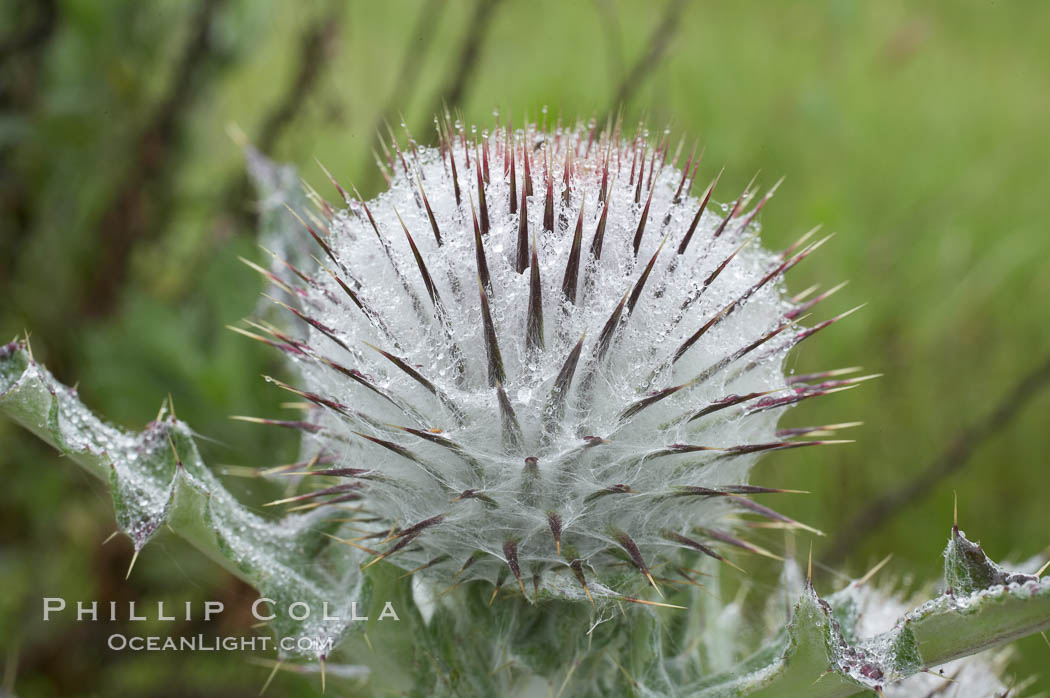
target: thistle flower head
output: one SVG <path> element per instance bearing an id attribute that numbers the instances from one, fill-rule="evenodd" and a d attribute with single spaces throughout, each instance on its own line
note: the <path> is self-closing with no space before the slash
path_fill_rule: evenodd
<path id="1" fill-rule="evenodd" d="M 774 190 L 761 197 L 750 186 L 727 206 L 712 202 L 713 181 L 698 197 L 690 194 L 700 158 L 670 148 L 666 133 L 655 143 L 642 128 L 632 137 L 613 127 L 469 129 L 439 121 L 440 148 L 390 145 L 387 192 L 367 202 L 339 187 L 347 207 L 339 212 L 326 205 L 307 227 L 319 246 L 317 270 L 293 269 L 285 288 L 308 336 L 300 340 L 269 326 L 270 339 L 296 361 L 304 384 L 294 390 L 319 408 L 303 426 L 316 451 L 314 462 L 338 483 L 296 498 L 314 505 L 354 501 L 364 505 L 364 533 L 352 542 L 391 562 L 447 581 L 477 578 L 514 586 L 523 593 L 578 598 L 634 593 L 686 550 L 723 560 L 726 547 L 762 553 L 735 530 L 745 518 L 797 525 L 755 499 L 778 491 L 749 484 L 749 470 L 762 452 L 830 442 L 806 440 L 808 429 L 777 432 L 777 418 L 791 404 L 849 384 L 833 375 L 786 377 L 783 362 L 793 346 L 830 322 L 803 328 L 801 316 L 827 293 L 807 300 L 787 298 L 781 276 L 821 244 L 806 237 L 781 253 L 761 249 L 755 217 Z"/>

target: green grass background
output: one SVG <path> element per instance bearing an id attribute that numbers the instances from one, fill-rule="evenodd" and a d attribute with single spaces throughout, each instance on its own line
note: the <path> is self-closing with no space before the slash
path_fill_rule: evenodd
<path id="1" fill-rule="evenodd" d="M 1050 4 L 964 0 L 931 3 L 823 1 L 722 3 L 687 1 L 661 57 L 631 89 L 624 114 L 700 138 L 707 151 L 700 181 L 727 167 L 715 198 L 730 199 L 759 171 L 762 184 L 788 178 L 761 217 L 766 245 L 781 248 L 818 222 L 837 236 L 788 278 L 792 289 L 851 281 L 819 317 L 866 302 L 864 310 L 803 345 L 793 364 L 800 372 L 859 364 L 886 376 L 855 390 L 806 404 L 786 416 L 788 426 L 862 420 L 854 445 L 773 455 L 757 466 L 756 481 L 811 491 L 782 504 L 784 512 L 831 533 L 868 501 L 917 473 L 1050 352 Z M 226 129 L 232 121 L 253 138 L 296 80 L 303 34 L 322 17 L 337 23 L 316 82 L 295 107 L 270 154 L 299 166 L 307 180 L 334 199 L 313 157 L 373 194 L 378 184 L 370 151 L 375 127 L 388 103 L 425 139 L 430 111 L 452 78 L 475 11 L 473 0 L 433 2 L 434 19 L 418 34 L 422 2 L 279 3 L 273 0 L 230 0 L 216 9 L 207 48 L 176 111 L 176 123 L 158 175 L 141 182 L 147 213 L 134 220 L 129 271 L 111 311 L 93 314 L 88 279 L 109 253 L 99 242 L 103 215 L 135 170 L 141 133 L 178 68 L 198 4 L 169 0 L 146 3 L 59 0 L 51 33 L 33 49 L 3 53 L 0 80 L 0 339 L 31 331 L 34 352 L 93 407 L 119 424 L 141 429 L 170 391 L 180 417 L 217 442 L 202 445 L 210 462 L 261 465 L 284 461 L 296 451 L 288 435 L 228 421 L 228 414 L 276 414 L 281 397 L 258 376 L 279 371 L 277 357 L 222 329 L 256 309 L 260 285 L 236 255 L 256 256 L 246 198 L 234 197 L 243 162 Z M 40 622 L 40 597 L 167 600 L 223 598 L 242 608 L 252 593 L 170 535 L 145 549 L 129 582 L 122 581 L 131 550 L 122 539 L 100 545 L 113 529 L 111 508 L 103 488 L 6 421 L 0 424 L 0 655 L 8 661 L 3 687 L 20 695 L 255 695 L 267 672 L 237 656 L 108 653 L 102 642 L 112 628 Z M 467 117 L 487 122 L 493 111 L 536 114 L 543 105 L 569 119 L 606 113 L 622 80 L 646 51 L 666 2 L 506 0 L 496 3 L 478 41 L 476 62 L 458 104 Z M 838 571 L 856 574 L 893 552 L 886 576 L 935 580 L 957 491 L 961 523 L 995 557 L 1020 559 L 1045 551 L 1050 539 L 1047 513 L 1050 391 L 1042 391 L 998 434 L 982 443 L 964 469 L 869 535 Z M 1043 672 L 1029 692 L 1050 689 L 1050 648 L 1038 636 L 1019 643 L 1018 677 Z M 3 3 L 0 34 L 12 38 L 35 21 L 31 4 Z M 274 695 L 316 695 L 316 681 L 282 674 L 271 689 Z M 395 85 L 409 50 L 419 54 L 416 82 L 395 100 Z M 269 495 L 262 486 L 236 482 L 246 499 Z"/>

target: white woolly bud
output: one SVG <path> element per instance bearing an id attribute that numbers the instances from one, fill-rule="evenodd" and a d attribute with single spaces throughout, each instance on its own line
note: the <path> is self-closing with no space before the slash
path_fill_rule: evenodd
<path id="1" fill-rule="evenodd" d="M 543 132 L 532 126 L 516 132 L 480 133 L 443 129 L 440 149 L 417 147 L 393 157 L 390 189 L 368 203 L 346 196 L 348 209 L 328 216 L 328 230 L 313 231 L 323 248 L 322 266 L 299 297 L 299 313 L 310 328 L 308 341 L 281 340 L 286 351 L 297 359 L 305 382 L 303 395 L 325 408 L 313 435 L 324 461 L 355 480 L 326 496 L 339 500 L 361 496 L 375 536 L 357 541 L 405 569 L 427 566 L 425 573 L 443 580 L 481 578 L 568 597 L 620 593 L 653 580 L 648 569 L 686 549 L 722 558 L 721 547 L 758 551 L 732 533 L 741 515 L 797 525 L 750 498 L 773 491 L 748 485 L 749 470 L 762 451 L 829 442 L 789 441 L 775 427 L 784 407 L 850 381 L 788 381 L 782 369 L 787 352 L 813 331 L 795 324 L 804 307 L 785 298 L 781 275 L 820 244 L 801 242 L 779 255 L 761 249 L 754 217 L 772 191 L 756 203 L 750 188 L 728 207 L 692 195 L 693 157 L 680 170 L 665 146 L 580 127 Z"/>

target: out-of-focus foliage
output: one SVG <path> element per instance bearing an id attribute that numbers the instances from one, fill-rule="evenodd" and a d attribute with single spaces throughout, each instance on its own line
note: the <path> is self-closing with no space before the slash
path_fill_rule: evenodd
<path id="1" fill-rule="evenodd" d="M 698 186 L 727 165 L 715 198 L 731 199 L 759 169 L 767 185 L 784 173 L 788 181 L 763 213 L 766 244 L 784 246 L 815 220 L 839 235 L 789 280 L 793 288 L 849 278 L 840 305 L 870 304 L 799 354 L 798 371 L 818 370 L 859 362 L 886 377 L 829 401 L 802 406 L 788 417 L 789 426 L 862 419 L 855 447 L 781 454 L 758 466 L 765 485 L 797 487 L 813 494 L 784 503 L 785 513 L 830 533 L 866 502 L 922 468 L 1040 361 L 1050 345 L 1045 298 L 1050 297 L 1050 174 L 1044 161 L 1050 142 L 1050 51 L 1042 37 L 1050 7 L 1035 3 L 784 2 L 686 3 L 454 1 L 315 3 L 233 0 L 139 2 L 45 1 L 0 6 L 0 340 L 29 329 L 35 353 L 100 413 L 139 429 L 171 392 L 178 415 L 214 441 L 201 441 L 208 462 L 255 466 L 286 462 L 296 454 L 291 435 L 227 420 L 229 414 L 280 414 L 282 397 L 257 376 L 280 373 L 278 357 L 222 328 L 256 309 L 259 280 L 235 258 L 259 258 L 241 156 L 226 131 L 231 121 L 278 159 L 295 162 L 325 196 L 336 197 L 312 158 L 371 195 L 382 183 L 372 162 L 374 131 L 386 116 L 396 129 L 401 111 L 420 140 L 431 135 L 430 114 L 443 97 L 478 121 L 498 106 L 504 118 L 549 107 L 548 118 L 605 117 L 628 74 L 625 117 L 701 136 L 706 152 Z M 31 437 L 0 421 L 0 646 L 19 695 L 255 695 L 268 670 L 245 663 L 245 655 L 110 652 L 103 641 L 121 625 L 41 623 L 40 596 L 146 602 L 215 598 L 227 600 L 229 632 L 244 632 L 254 593 L 170 535 L 145 549 L 129 581 L 123 582 L 131 547 L 119 538 L 104 545 L 112 515 L 107 498 L 75 468 L 51 467 L 56 456 Z M 982 544 L 997 558 L 1034 555 L 1048 543 L 1040 485 L 1050 441 L 1045 422 L 1050 398 L 1042 393 L 974 453 L 968 465 L 869 536 L 844 565 L 856 574 L 890 551 L 898 568 L 936 579 L 935 556 L 957 490 L 963 520 L 981 521 Z M 1022 676 L 1045 667 L 1047 647 L 1037 638 L 1023 642 L 1015 673 Z M 270 689 L 276 695 L 316 694 L 316 680 L 282 673 Z M 273 498 L 269 486 L 234 480 L 230 485 L 249 503 Z M 681 7 L 668 35 L 657 33 L 665 12 Z M 769 546 L 784 548 L 782 535 L 769 532 Z"/>

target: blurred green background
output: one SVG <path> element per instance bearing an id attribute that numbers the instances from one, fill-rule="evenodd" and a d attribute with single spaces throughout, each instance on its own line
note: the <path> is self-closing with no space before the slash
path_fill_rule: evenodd
<path id="1" fill-rule="evenodd" d="M 816 559 L 828 561 L 824 591 L 893 552 L 886 577 L 936 580 L 957 491 L 962 526 L 996 558 L 1022 559 L 1046 551 L 1050 325 L 1050 42 L 1050 4 L 1038 2 L 856 2 L 837 0 L 786 2 L 437 0 L 366 2 L 5 0 L 0 6 L 0 340 L 29 330 L 35 354 L 91 406 L 118 424 L 141 429 L 170 392 L 179 416 L 211 440 L 201 444 L 210 464 L 263 465 L 286 462 L 296 453 L 291 435 L 227 420 L 230 414 L 278 415 L 281 396 L 258 376 L 281 371 L 276 355 L 222 329 L 257 309 L 260 284 L 236 256 L 256 257 L 251 194 L 227 125 L 234 123 L 272 157 L 293 163 L 329 199 L 335 196 L 313 159 L 372 195 L 380 184 L 371 154 L 378 125 L 404 118 L 421 141 L 432 135 L 431 114 L 442 101 L 487 124 L 495 107 L 519 120 L 548 104 L 552 118 L 600 117 L 622 102 L 626 116 L 699 137 L 707 150 L 697 189 L 726 165 L 716 198 L 732 199 L 758 170 L 761 184 L 788 178 L 762 216 L 765 244 L 782 248 L 817 222 L 838 235 L 788 279 L 792 289 L 851 281 L 817 318 L 866 302 L 864 310 L 803 345 L 792 366 L 802 372 L 857 364 L 886 376 L 855 390 L 800 406 L 783 420 L 789 426 L 863 420 L 854 445 L 773 455 L 757 466 L 756 481 L 812 492 L 783 503 L 783 511 L 829 533 L 814 542 Z M 0 425 L 0 661 L 6 662 L 0 695 L 254 696 L 268 673 L 241 654 L 110 653 L 104 638 L 123 624 L 40 622 L 40 598 L 227 601 L 226 627 L 179 631 L 245 632 L 252 592 L 169 534 L 147 546 L 126 583 L 130 546 L 123 538 L 101 545 L 114 528 L 109 498 L 101 485 L 7 422 Z M 867 505 L 941 461 L 952 471 L 918 486 L 918 497 L 833 553 L 830 542 Z M 1028 692 L 1050 689 L 1050 648 L 1038 636 L 1019 643 L 1017 676 L 1044 673 Z M 317 680 L 281 673 L 269 691 L 274 695 L 317 695 Z M 267 496 L 266 485 L 238 480 L 230 485 L 246 497 Z"/>

